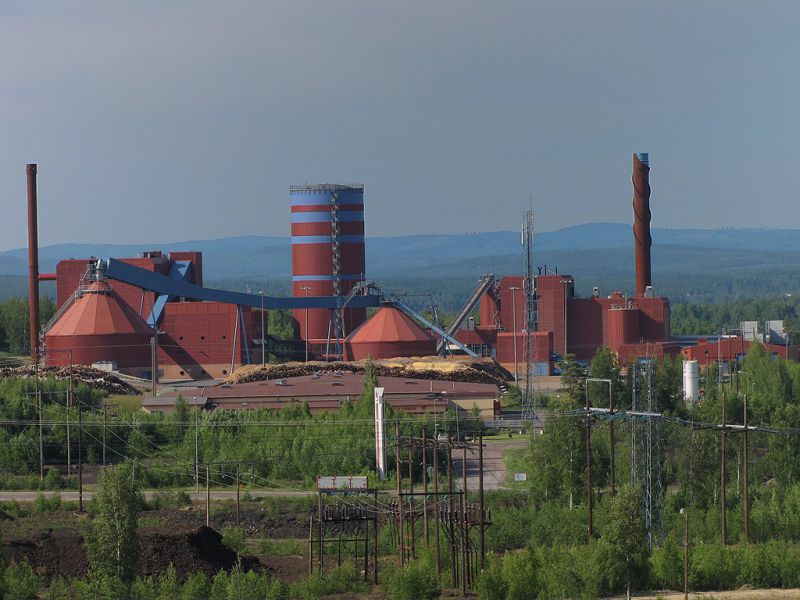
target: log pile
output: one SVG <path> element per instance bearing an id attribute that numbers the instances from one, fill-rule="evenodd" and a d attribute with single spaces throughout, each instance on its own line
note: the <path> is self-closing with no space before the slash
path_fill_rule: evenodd
<path id="1" fill-rule="evenodd" d="M 475 383 L 482 383 L 498 385 L 512 378 L 509 373 L 492 359 L 467 361 L 442 359 L 437 357 L 379 360 L 374 361 L 378 376 Z M 226 384 L 246 383 L 311 375 L 317 372 L 336 372 L 358 374 L 364 373 L 366 361 L 350 362 L 331 362 L 311 361 L 307 363 L 301 362 L 292 362 L 280 364 L 256 365 L 241 367 L 225 380 Z"/>
<path id="2" fill-rule="evenodd" d="M 73 365 L 72 370 L 73 381 L 75 385 L 82 383 L 93 389 L 106 390 L 109 394 L 126 395 L 141 395 L 141 391 L 119 377 L 111 373 L 83 365 Z M 0 378 L 32 378 L 36 374 L 33 364 L 19 367 L 8 367 L 0 368 Z M 69 379 L 70 373 L 70 367 L 47 366 L 39 368 L 39 377 L 43 379 L 48 378 L 65 381 Z"/>

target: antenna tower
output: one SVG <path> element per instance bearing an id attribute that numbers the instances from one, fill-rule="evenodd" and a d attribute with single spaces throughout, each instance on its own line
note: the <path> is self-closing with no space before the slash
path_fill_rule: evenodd
<path id="1" fill-rule="evenodd" d="M 532 255 L 534 240 L 534 227 L 533 210 L 528 210 L 523 213 L 522 234 L 522 242 L 525 249 L 526 268 L 523 286 L 525 301 L 524 340 L 524 351 L 523 360 L 525 364 L 525 377 L 522 406 L 523 412 L 523 420 L 534 420 L 536 400 L 532 383 L 536 365 L 535 361 L 536 353 L 536 341 L 533 333 L 537 330 L 536 295 L 535 279 L 533 273 Z"/>
<path id="2" fill-rule="evenodd" d="M 663 505 L 664 497 L 662 479 L 662 461 L 660 441 L 661 433 L 661 419 L 658 411 L 655 386 L 655 372 L 653 360 L 649 358 L 638 359 L 635 366 L 631 369 L 633 378 L 632 395 L 632 413 L 639 413 L 631 423 L 631 483 L 641 489 L 644 521 L 648 534 L 649 543 L 651 547 L 663 536 Z"/>

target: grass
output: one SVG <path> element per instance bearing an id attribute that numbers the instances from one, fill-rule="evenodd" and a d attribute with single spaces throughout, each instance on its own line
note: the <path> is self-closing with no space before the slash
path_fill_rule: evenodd
<path id="1" fill-rule="evenodd" d="M 129 395 L 111 395 L 104 401 L 109 405 L 114 405 L 119 409 L 123 411 L 137 411 L 141 409 L 142 397 Z"/>
<path id="2" fill-rule="evenodd" d="M 145 515 L 138 518 L 138 526 L 141 528 L 159 528 L 164 526 L 168 524 L 166 519 L 162 517 L 158 517 Z"/>
<path id="3" fill-rule="evenodd" d="M 527 482 L 514 482 L 513 477 L 514 473 L 521 472 L 527 473 L 528 463 L 528 450 L 526 446 L 525 448 L 509 448 L 504 451 L 503 456 L 507 471 L 507 476 L 506 485 L 512 488 L 518 488 L 522 489 L 527 487 Z"/>
<path id="4" fill-rule="evenodd" d="M 257 542 L 257 547 L 260 553 L 269 556 L 303 556 L 307 550 L 307 541 L 293 538 L 283 539 L 271 539 L 267 538 Z"/>

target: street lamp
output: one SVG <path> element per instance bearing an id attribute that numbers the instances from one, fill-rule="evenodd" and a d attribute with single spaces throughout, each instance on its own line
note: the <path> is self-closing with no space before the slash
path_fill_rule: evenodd
<path id="1" fill-rule="evenodd" d="M 305 333 L 304 337 L 305 343 L 305 362 L 308 362 L 309 358 L 308 326 L 308 319 L 309 313 L 308 304 L 306 301 L 305 314 Z M 301 291 L 305 291 L 305 297 L 308 298 L 309 292 L 312 288 L 309 286 L 303 286 L 299 288 Z"/>
<path id="2" fill-rule="evenodd" d="M 258 292 L 261 297 L 261 337 L 262 363 L 262 367 L 265 366 L 265 320 L 264 301 L 264 297 L 268 290 L 262 290 Z"/>
<path id="3" fill-rule="evenodd" d="M 514 360 L 515 378 L 515 384 L 519 384 L 518 361 L 517 341 L 516 302 L 516 291 L 519 290 L 519 287 L 512 286 L 508 288 L 512 294 L 513 341 Z"/>

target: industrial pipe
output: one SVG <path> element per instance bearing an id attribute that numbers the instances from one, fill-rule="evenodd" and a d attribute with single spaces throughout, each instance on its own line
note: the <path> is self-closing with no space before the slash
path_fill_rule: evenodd
<path id="1" fill-rule="evenodd" d="M 649 204 L 651 189 L 649 183 L 649 157 L 647 153 L 634 153 L 633 158 L 633 168 L 632 181 L 634 193 L 633 197 L 634 219 L 633 227 L 635 242 L 636 281 L 636 295 L 644 295 L 647 287 L 652 285 L 651 270 L 651 260 L 650 251 L 652 242 L 650 230 L 651 213 Z"/>
<path id="2" fill-rule="evenodd" d="M 37 207 L 37 164 L 26 164 L 28 205 L 28 243 L 29 265 L 29 315 L 30 349 L 32 360 L 38 364 L 39 330 L 39 284 L 38 261 L 38 230 Z"/>

